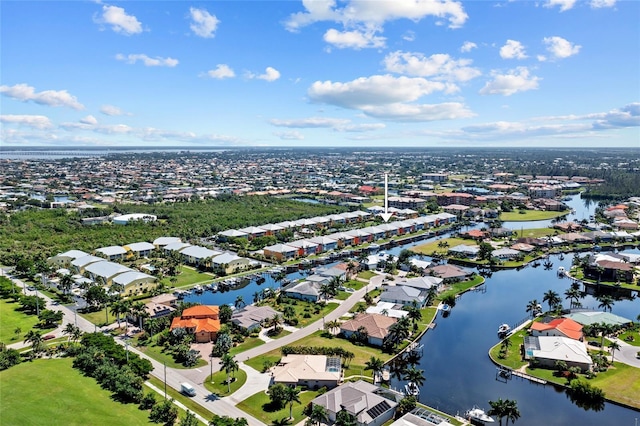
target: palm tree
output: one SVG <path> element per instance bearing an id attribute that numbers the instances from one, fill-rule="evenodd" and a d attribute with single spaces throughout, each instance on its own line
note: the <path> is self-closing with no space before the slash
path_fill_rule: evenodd
<path id="1" fill-rule="evenodd" d="M 507 424 L 508 425 L 510 419 L 513 424 L 521 415 L 517 406 L 517 402 L 518 401 L 506 399 L 508 400 L 505 400 L 505 414 L 504 414 L 507 419 L 506 425 Z"/>
<path id="2" fill-rule="evenodd" d="M 494 416 L 498 417 L 499 423 L 500 426 L 502 425 L 502 418 L 506 416 L 507 412 L 507 402 L 500 398 L 496 401 L 489 401 L 490 409 L 487 413 L 490 416 Z"/>
<path id="3" fill-rule="evenodd" d="M 328 300 L 329 296 L 330 296 L 334 295 L 332 286 L 328 283 L 324 283 L 323 285 L 322 283 L 319 289 L 319 295 L 326 300 Z"/>
<path id="4" fill-rule="evenodd" d="M 549 306 L 549 310 L 551 311 L 555 309 L 557 305 L 561 304 L 561 300 L 557 292 L 556 292 L 552 290 L 548 290 L 544 295 L 543 298 L 543 302 L 547 302 Z"/>
<path id="5" fill-rule="evenodd" d="M 611 341 L 608 346 L 610 350 L 612 357 L 612 365 L 614 361 L 614 354 L 616 350 L 620 350 L 620 345 L 615 341 Z"/>
<path id="6" fill-rule="evenodd" d="M 261 301 L 262 297 L 262 296 L 261 292 L 258 291 L 253 294 L 253 303 L 257 303 Z"/>
<path id="7" fill-rule="evenodd" d="M 538 314 L 540 303 L 536 300 L 538 299 L 534 299 L 530 301 L 529 301 L 526 307 L 526 312 L 530 312 L 532 316 L 532 318 L 536 316 Z"/>
<path id="8" fill-rule="evenodd" d="M 247 305 L 246 304 L 242 295 L 238 295 L 235 300 L 234 305 L 237 309 L 245 305 Z"/>
<path id="9" fill-rule="evenodd" d="M 284 307 L 283 312 L 283 317 L 288 321 L 294 318 L 295 318 L 296 314 L 295 308 L 293 306 L 289 305 L 288 305 Z"/>
<path id="10" fill-rule="evenodd" d="M 318 426 L 322 423 L 328 422 L 329 418 L 326 408 L 321 405 L 314 404 L 309 415 L 309 419 L 316 425 Z"/>
<path id="11" fill-rule="evenodd" d="M 501 348 L 505 350 L 504 351 L 508 353 L 509 348 L 512 346 L 512 342 L 508 337 L 501 342 Z"/>
<path id="12" fill-rule="evenodd" d="M 273 420 L 271 424 L 271 426 L 286 426 L 290 425 L 292 419 L 285 417 L 282 418 Z"/>
<path id="13" fill-rule="evenodd" d="M 326 323 L 325 327 L 329 332 L 333 332 L 333 330 L 341 328 L 340 327 L 341 323 L 339 320 L 335 319 Z"/>
<path id="14" fill-rule="evenodd" d="M 407 310 L 408 312 L 407 317 L 411 320 L 413 324 L 415 324 L 422 319 L 422 314 L 420 310 L 417 306 L 410 306 Z"/>
<path id="15" fill-rule="evenodd" d="M 228 354 L 224 354 L 220 360 L 221 367 L 226 372 L 226 378 L 228 386 L 228 393 L 230 393 L 230 385 L 231 381 L 230 376 L 231 373 L 238 370 L 239 366 L 234 357 L 235 356 Z"/>
<path id="16" fill-rule="evenodd" d="M 350 260 L 347 264 L 347 269 L 346 267 L 347 274 L 348 276 L 353 277 L 357 274 L 359 267 L 359 265 L 355 262 L 352 260 Z"/>
<path id="17" fill-rule="evenodd" d="M 355 416 L 350 413 L 343 408 L 337 413 L 336 414 L 336 418 L 335 425 L 338 426 L 356 426 L 357 422 Z"/>
<path id="18" fill-rule="evenodd" d="M 32 330 L 30 330 L 30 331 L 26 333 L 24 340 L 25 343 L 30 342 L 32 345 L 32 350 L 33 354 L 37 354 L 41 349 L 43 343 L 43 339 L 41 334 L 39 332 Z"/>
<path id="19" fill-rule="evenodd" d="M 117 320 L 118 328 L 120 328 L 120 318 L 121 314 L 125 314 L 125 313 L 129 312 L 129 302 L 125 300 L 120 299 L 116 299 L 111 305 L 110 310 L 112 314 L 116 316 Z"/>
<path id="20" fill-rule="evenodd" d="M 142 329 L 143 325 L 143 318 L 148 318 L 149 316 L 148 312 L 147 312 L 145 304 L 142 302 L 138 301 L 131 304 L 129 308 L 129 312 L 132 316 L 137 318 L 139 322 L 139 328 Z"/>
<path id="21" fill-rule="evenodd" d="M 279 314 L 275 314 L 269 321 L 271 326 L 273 326 L 273 332 L 275 335 L 279 329 L 281 323 L 282 325 L 282 318 Z"/>
<path id="22" fill-rule="evenodd" d="M 59 286 L 65 296 L 70 291 L 74 283 L 74 281 L 71 275 L 69 274 L 64 274 L 60 279 Z"/>
<path id="23" fill-rule="evenodd" d="M 289 419 L 293 419 L 292 412 L 293 402 L 301 403 L 300 398 L 300 388 L 288 386 L 285 388 L 284 399 L 285 404 L 289 404 L 290 413 L 289 414 Z"/>
<path id="24" fill-rule="evenodd" d="M 413 366 L 406 369 L 404 375 L 403 379 L 409 381 L 409 386 L 413 386 L 418 388 L 423 386 L 425 379 L 424 374 L 424 370 L 416 368 L 417 367 Z"/>
<path id="25" fill-rule="evenodd" d="M 611 312 L 612 308 L 615 303 L 615 301 L 611 296 L 607 295 L 602 295 L 596 298 L 600 303 L 598 307 L 610 312 Z"/>
<path id="26" fill-rule="evenodd" d="M 365 366 L 365 370 L 372 370 L 372 376 L 375 383 L 376 379 L 375 381 L 376 374 L 381 373 L 384 367 L 384 361 L 378 358 L 372 356 L 369 361 L 366 361 Z"/>
<path id="27" fill-rule="evenodd" d="M 71 323 L 67 323 L 65 327 L 62 332 L 63 334 L 67 334 L 69 337 L 68 336 L 68 341 L 70 341 L 72 336 L 74 333 L 76 327 L 75 325 Z"/>
<path id="28" fill-rule="evenodd" d="M 581 293 L 579 289 L 572 286 L 564 292 L 565 298 L 570 300 L 570 307 L 572 308 L 576 306 L 579 302 L 580 296 L 581 298 Z"/>

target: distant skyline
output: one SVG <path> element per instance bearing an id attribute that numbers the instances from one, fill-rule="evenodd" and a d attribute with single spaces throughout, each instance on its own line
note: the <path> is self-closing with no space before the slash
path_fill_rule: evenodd
<path id="1" fill-rule="evenodd" d="M 245 146 L 334 147 L 640 147 L 640 2 L 628 0 L 457 1 L 438 0 L 294 1 L 23 1 L 3 0 L 0 5 L 0 144 L 4 146 L 40 146 L 241 147 Z"/>

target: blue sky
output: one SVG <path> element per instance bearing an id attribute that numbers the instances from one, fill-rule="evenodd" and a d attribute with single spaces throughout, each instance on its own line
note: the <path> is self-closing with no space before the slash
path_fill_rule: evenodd
<path id="1" fill-rule="evenodd" d="M 610 0 L 475 1 L 420 0 L 314 1 L 133 1 L 121 2 L 43 1 L 2 1 L 0 7 L 0 114 L 2 146 L 356 146 L 501 146 L 640 147 L 640 2 Z"/>

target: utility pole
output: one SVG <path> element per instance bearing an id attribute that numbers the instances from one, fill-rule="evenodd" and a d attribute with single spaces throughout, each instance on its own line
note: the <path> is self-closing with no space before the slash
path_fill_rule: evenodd
<path id="1" fill-rule="evenodd" d="M 167 398 L 167 391 L 166 374 L 166 361 L 163 362 L 164 368 L 164 395 L 165 401 Z"/>

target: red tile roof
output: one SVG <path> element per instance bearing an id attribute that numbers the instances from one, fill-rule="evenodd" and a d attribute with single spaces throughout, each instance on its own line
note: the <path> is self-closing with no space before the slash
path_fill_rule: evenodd
<path id="1" fill-rule="evenodd" d="M 569 338 L 579 340 L 583 336 L 582 329 L 582 325 L 581 325 L 575 321 L 568 318 L 560 318 L 552 320 L 548 323 L 538 322 L 534 322 L 531 327 L 531 329 L 541 332 L 556 329 Z"/>

